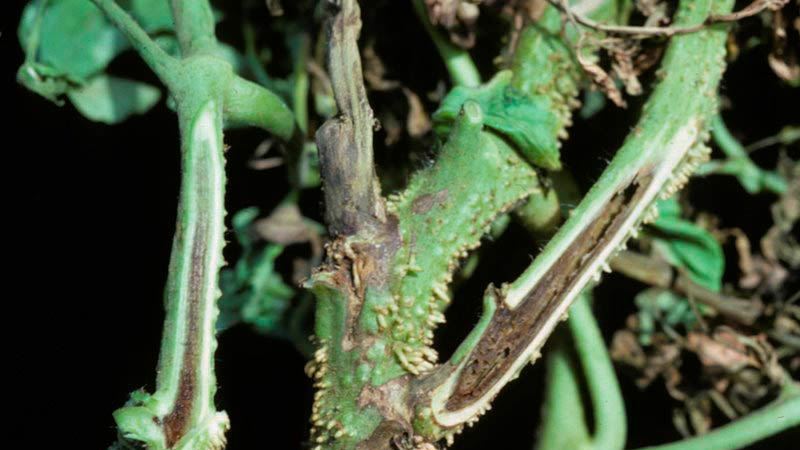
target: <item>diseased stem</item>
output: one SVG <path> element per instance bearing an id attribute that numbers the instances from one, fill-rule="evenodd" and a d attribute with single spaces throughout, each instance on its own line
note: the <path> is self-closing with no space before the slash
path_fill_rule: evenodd
<path id="1" fill-rule="evenodd" d="M 127 449 L 133 446 L 150 450 L 222 450 L 229 419 L 225 413 L 216 411 L 214 403 L 216 388 L 214 365 L 219 271 L 223 263 L 225 170 L 224 165 L 223 124 L 259 126 L 286 140 L 295 135 L 294 115 L 279 98 L 267 90 L 235 75 L 230 64 L 215 55 L 216 43 L 213 17 L 208 1 L 172 1 L 174 20 L 183 55 L 181 60 L 170 57 L 159 48 L 132 18 L 112 0 L 92 0 L 129 39 L 136 50 L 167 86 L 176 102 L 181 133 L 182 175 L 177 224 L 172 248 L 165 302 L 166 313 L 155 393 L 135 392 L 126 406 L 113 413 L 119 429 L 119 441 L 113 448 Z"/>
<path id="2" fill-rule="evenodd" d="M 652 205 L 659 196 L 669 196 L 683 184 L 691 171 L 708 154 L 702 144 L 707 135 L 706 126 L 715 109 L 716 89 L 724 64 L 725 30 L 709 29 L 695 34 L 677 37 L 672 41 L 662 64 L 663 78 L 645 106 L 640 121 L 612 162 L 548 245 L 519 279 L 500 291 L 490 289 L 486 295 L 498 300 L 498 307 L 480 340 L 461 344 L 471 349 L 467 358 L 450 362 L 439 370 L 451 372 L 432 396 L 433 415 L 439 424 L 452 427 L 470 420 L 483 411 L 504 385 L 514 377 L 539 349 L 574 298 L 636 230 L 643 219 L 653 216 Z M 712 11 L 712 2 L 683 0 L 676 23 L 690 25 L 703 22 Z M 714 12 L 725 12 L 732 3 L 714 1 Z M 686 86 L 693 86 L 697 94 L 690 96 L 682 94 Z"/>
<path id="3" fill-rule="evenodd" d="M 467 51 L 457 47 L 448 41 L 431 23 L 423 0 L 412 0 L 413 6 L 420 21 L 425 28 L 435 45 L 444 62 L 452 82 L 456 85 L 472 87 L 478 87 L 481 83 L 481 77 L 472 59 Z"/>
<path id="4" fill-rule="evenodd" d="M 329 75 L 333 85 L 338 116 L 327 121 L 317 132 L 316 138 L 320 160 L 320 167 L 325 197 L 325 218 L 332 235 L 351 235 L 364 228 L 373 226 L 385 220 L 379 186 L 375 173 L 372 147 L 374 120 L 365 90 L 358 46 L 358 38 L 361 28 L 360 9 L 356 0 L 343 0 L 338 3 L 328 0 L 326 6 L 333 11 L 327 21 Z"/>
<path id="5" fill-rule="evenodd" d="M 171 256 L 165 303 L 166 313 L 155 394 L 151 395 L 140 393 L 132 395 L 133 404 L 120 409 L 114 413 L 123 441 L 143 442 L 151 450 L 173 449 L 192 450 L 199 448 L 222 449 L 225 443 L 224 433 L 228 426 L 227 414 L 215 411 L 214 398 L 216 387 L 214 371 L 215 323 L 218 312 L 216 302 L 219 295 L 217 276 L 223 262 L 222 251 L 224 243 L 224 188 L 225 180 L 222 135 L 222 104 L 210 94 L 207 101 L 178 105 L 182 142 L 182 179 L 176 230 Z"/>
<path id="6" fill-rule="evenodd" d="M 314 275 L 308 284 L 317 298 L 316 333 L 320 346 L 309 369 L 317 389 L 312 416 L 312 442 L 315 449 L 392 449 L 405 440 L 413 438 L 414 445 L 446 438 L 450 441 L 464 422 L 453 425 L 439 420 L 430 408 L 430 397 L 449 367 L 436 371 L 437 353 L 432 347 L 434 329 L 442 323 L 450 298 L 449 285 L 460 260 L 476 247 L 496 219 L 528 197 L 542 195 L 536 171 L 519 154 L 525 152 L 484 125 L 484 118 L 494 112 L 467 98 L 454 110 L 447 140 L 438 152 L 437 163 L 414 174 L 406 189 L 389 197 L 387 204 L 387 221 L 378 233 L 366 226 L 355 234 L 337 237 L 328 247 L 328 261 Z M 528 37 L 527 51 L 520 51 L 515 69 L 533 76 L 518 75 L 517 86 L 506 72 L 504 81 L 516 96 L 536 105 L 531 114 L 548 118 L 544 121 L 536 121 L 537 135 L 557 152 L 557 137 L 565 129 L 570 105 L 574 106 L 580 72 L 563 41 L 558 13 L 551 8 L 545 25 L 538 24 Z M 497 305 L 487 296 L 484 317 L 466 340 L 471 343 L 480 338 Z M 533 58 L 537 38 L 547 51 L 543 58 Z M 469 344 L 456 353 L 450 361 L 458 361 L 469 355 Z M 334 83 L 334 90 L 349 88 Z"/>

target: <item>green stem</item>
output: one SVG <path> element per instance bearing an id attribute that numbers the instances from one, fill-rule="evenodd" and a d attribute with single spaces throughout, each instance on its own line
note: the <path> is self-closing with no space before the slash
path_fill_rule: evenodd
<path id="1" fill-rule="evenodd" d="M 237 76 L 233 76 L 225 94 L 225 120 L 226 126 L 236 127 L 241 126 L 252 126 L 264 129 L 285 141 L 290 140 L 295 132 L 295 117 L 293 113 L 281 98 L 266 88 Z"/>
<path id="2" fill-rule="evenodd" d="M 786 430 L 800 426 L 800 386 L 790 380 L 779 398 L 770 404 L 740 419 L 700 436 L 668 444 L 644 448 L 640 450 L 730 450 L 743 448 L 758 441 Z"/>
<path id="3" fill-rule="evenodd" d="M 255 31 L 251 23 L 245 22 L 242 26 L 242 30 L 245 47 L 245 57 L 251 72 L 257 82 L 263 86 L 270 88 L 274 86 L 274 81 L 265 70 L 258 56 L 256 45 Z"/>
<path id="4" fill-rule="evenodd" d="M 563 449 L 588 450 L 591 445 L 591 440 L 581 399 L 580 382 L 578 375 L 578 369 L 569 356 L 568 342 L 563 335 L 554 337 L 554 347 L 547 355 L 547 371 L 545 400 L 542 410 L 543 419 L 535 448 L 539 450 L 559 450 Z"/>
<path id="5" fill-rule="evenodd" d="M 593 448 L 597 450 L 621 450 L 625 447 L 627 424 L 624 402 L 614 368 L 605 345 L 602 334 L 591 310 L 589 296 L 585 291 L 570 308 L 571 315 L 568 324 L 574 340 L 577 352 L 586 380 L 589 393 L 592 401 L 594 420 Z"/>
<path id="6" fill-rule="evenodd" d="M 219 295 L 217 274 L 223 262 L 222 251 L 224 243 L 224 190 L 225 180 L 222 135 L 222 103 L 209 92 L 204 103 L 200 98 L 178 105 L 182 142 L 182 176 L 176 232 L 172 249 L 166 293 L 166 315 L 158 368 L 156 391 L 152 396 L 141 393 L 132 395 L 133 404 L 120 409 L 114 413 L 121 435 L 125 440 L 143 442 L 149 450 L 175 449 L 186 450 L 224 448 L 224 433 L 228 426 L 227 414 L 215 411 L 214 396 L 216 389 L 214 369 L 215 323 L 218 312 L 216 302 Z"/>
<path id="7" fill-rule="evenodd" d="M 747 153 L 743 147 L 730 132 L 720 114 L 716 114 L 712 120 L 711 126 L 713 139 L 726 156 L 730 158 L 739 158 L 746 157 Z"/>
<path id="8" fill-rule="evenodd" d="M 469 87 L 478 87 L 481 83 L 481 77 L 476 66 L 467 51 L 457 47 L 448 41 L 430 22 L 423 0 L 413 0 L 414 9 L 423 25 L 433 41 L 444 62 L 450 76 L 452 82 L 456 85 L 461 85 Z"/>
<path id="9" fill-rule="evenodd" d="M 127 38 L 133 47 L 145 62 L 164 84 L 171 89 L 179 84 L 179 61 L 164 52 L 133 19 L 130 15 L 112 0 L 91 0 L 106 16 Z"/>
<path id="10" fill-rule="evenodd" d="M 184 57 L 202 53 L 208 54 L 213 53 L 216 48 L 217 43 L 214 31 L 215 23 L 213 11 L 208 0 L 171 0 L 171 4 L 175 26 L 175 31 Z"/>
<path id="11" fill-rule="evenodd" d="M 711 130 L 714 141 L 727 158 L 727 161 L 712 161 L 701 166 L 698 170 L 698 175 L 706 175 L 715 173 L 733 175 L 737 177 L 746 191 L 752 194 L 764 191 L 772 192 L 779 195 L 784 193 L 788 188 L 786 180 L 778 174 L 761 169 L 750 159 L 746 150 L 742 145 L 730 132 L 720 114 L 716 114 L 711 123 Z"/>
<path id="12" fill-rule="evenodd" d="M 470 347 L 469 356 L 442 369 L 449 372 L 432 400 L 433 414 L 438 423 L 451 427 L 472 419 L 487 407 L 492 398 L 522 369 L 539 350 L 571 303 L 590 281 L 599 277 L 600 269 L 607 269 L 607 262 L 636 231 L 644 220 L 652 217 L 656 198 L 670 196 L 681 187 L 705 153 L 704 141 L 707 135 L 707 124 L 716 108 L 716 89 L 723 70 L 726 27 L 713 27 L 694 34 L 673 38 L 661 66 L 662 78 L 644 108 L 641 119 L 609 166 L 533 263 L 518 279 L 501 290 L 489 289 L 485 295 L 498 300 L 497 310 L 479 340 L 462 344 Z M 731 1 L 683 0 L 675 23 L 685 25 L 703 23 L 708 14 L 726 12 L 732 5 Z M 694 95 L 685 95 L 686 86 L 693 86 Z"/>
<path id="13" fill-rule="evenodd" d="M 310 82 L 308 72 L 306 68 L 310 50 L 310 36 L 306 33 L 299 33 L 289 39 L 288 44 L 293 57 L 294 64 L 292 76 L 293 84 L 293 88 L 292 103 L 296 121 L 301 131 L 306 134 L 308 127 L 308 98 Z"/>
<path id="14" fill-rule="evenodd" d="M 538 448 L 542 450 L 568 448 L 575 449 L 580 448 L 598 450 L 622 450 L 625 444 L 627 424 L 624 403 L 615 372 L 601 333 L 591 310 L 589 293 L 585 290 L 570 310 L 571 314 L 568 324 L 592 402 L 594 421 L 594 434 L 590 436 L 587 428 L 583 406 L 580 399 L 580 379 L 577 375 L 577 368 L 571 364 L 568 349 L 563 340 L 558 341 L 555 349 L 548 357 L 548 373 L 546 407 Z"/>

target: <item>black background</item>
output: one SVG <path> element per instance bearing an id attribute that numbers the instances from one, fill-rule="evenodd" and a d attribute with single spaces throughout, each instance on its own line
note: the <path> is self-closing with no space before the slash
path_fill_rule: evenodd
<path id="1" fill-rule="evenodd" d="M 12 206 L 5 216 L 7 261 L 11 267 L 3 297 L 8 309 L 5 368 L 15 379 L 4 387 L 12 391 L 14 417 L 22 427 L 11 431 L 26 443 L 19 448 L 105 448 L 116 435 L 110 413 L 125 402 L 129 392 L 141 386 L 152 390 L 161 330 L 162 296 L 173 229 L 178 186 L 178 141 L 176 117 L 162 103 L 150 113 L 113 127 L 88 122 L 70 106 L 58 107 L 15 84 L 15 72 L 23 57 L 16 40 L 16 25 L 23 2 L 8 2 L 14 5 L 2 14 L 0 46 L 4 66 L 0 78 L 4 114 L 3 145 L 6 203 Z M 306 437 L 312 390 L 303 372 L 304 361 L 289 344 L 257 335 L 242 327 L 224 333 L 217 354 L 218 406 L 232 417 L 229 450 L 262 448 L 299 449 Z M 773 134 L 784 124 L 798 121 L 798 94 L 777 82 L 766 65 L 764 51 L 756 51 L 732 65 L 725 78 L 722 91 L 736 100 L 736 109 L 725 117 L 746 143 Z M 530 449 L 540 415 L 543 364 L 527 369 L 495 402 L 494 409 L 456 443 L 456 449 Z M 529 261 L 527 253 L 516 251 L 525 243 L 533 254 L 537 244 L 515 227 L 487 249 L 477 276 L 460 289 L 449 323 L 436 337 L 446 354 L 477 319 L 479 294 L 488 282 L 513 278 Z M 282 197 L 283 189 L 270 182 L 279 172 L 253 172 L 244 163 L 263 136 L 257 132 L 235 132 L 225 136 L 228 144 L 228 211 L 257 204 L 268 210 Z M 767 227 L 769 198 L 746 196 L 731 179 L 695 182 L 690 190 L 693 200 L 755 236 Z M 671 403 L 660 385 L 641 392 L 623 375 L 622 382 L 629 414 L 629 448 L 678 439 L 671 422 Z M 614 153 L 634 112 L 615 111 L 589 123 L 578 122 L 571 132 L 573 139 L 564 149 L 568 166 L 591 175 L 599 160 Z M 598 315 L 605 330 L 617 329 L 633 309 L 631 298 L 640 287 L 611 274 L 598 290 Z M 406 34 L 403 23 L 416 23 L 405 4 L 392 7 L 386 33 L 414 49 L 430 45 L 420 29 Z M 126 54 L 113 64 L 111 70 L 156 82 L 134 55 Z M 797 448 L 788 434 L 759 444 L 762 449 Z M 417 68 L 402 74 L 411 85 Z M 232 259 L 236 250 L 229 248 L 225 254 Z M 416 64 L 437 64 L 424 58 Z M 589 158 L 586 149 L 596 149 Z"/>

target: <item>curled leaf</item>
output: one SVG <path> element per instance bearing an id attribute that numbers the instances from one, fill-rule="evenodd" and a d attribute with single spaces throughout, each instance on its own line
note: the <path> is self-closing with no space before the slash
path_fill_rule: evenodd
<path id="1" fill-rule="evenodd" d="M 679 204 L 675 198 L 659 201 L 658 206 L 660 215 L 656 222 L 649 228 L 649 233 L 653 239 L 653 247 L 665 260 L 675 267 L 685 270 L 693 281 L 713 291 L 720 291 L 725 267 L 725 260 L 723 251 L 720 244 L 709 231 L 696 224 L 682 218 Z"/>
<path id="2" fill-rule="evenodd" d="M 500 71 L 491 81 L 477 88 L 457 86 L 444 98 L 440 107 L 432 116 L 435 131 L 441 135 L 446 135 L 457 117 L 464 103 L 469 100 L 478 103 L 483 113 L 485 126 L 513 143 L 518 151 L 532 164 L 550 170 L 559 170 L 561 166 L 558 141 L 556 137 L 559 128 L 557 118 L 542 98 L 528 95 L 510 85 L 512 75 L 512 71 Z"/>

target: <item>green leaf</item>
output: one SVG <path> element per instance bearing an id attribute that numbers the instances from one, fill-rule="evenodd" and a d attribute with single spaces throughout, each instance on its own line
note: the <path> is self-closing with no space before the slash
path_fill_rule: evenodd
<path id="1" fill-rule="evenodd" d="M 26 55 L 26 61 L 18 72 L 17 80 L 29 89 L 57 103 L 60 96 L 73 90 L 102 72 L 115 57 L 130 47 L 129 42 L 105 17 L 100 10 L 87 0 L 37 0 L 28 3 L 23 11 L 18 30 L 18 37 Z M 173 27 L 171 14 L 168 2 L 161 0 L 127 0 L 120 2 L 149 33 L 170 32 Z"/>
<path id="2" fill-rule="evenodd" d="M 578 114 L 583 120 L 589 119 L 604 109 L 607 103 L 605 94 L 597 90 L 587 90 L 584 95 L 582 106 Z"/>
<path id="3" fill-rule="evenodd" d="M 639 340 L 644 345 L 649 345 L 652 341 L 652 336 L 656 329 L 656 323 L 672 327 L 682 325 L 688 328 L 694 324 L 697 319 L 687 299 L 669 290 L 658 288 L 651 288 L 640 292 L 635 298 L 635 303 L 639 310 L 638 316 L 639 328 Z"/>
<path id="4" fill-rule="evenodd" d="M 217 329 L 221 331 L 239 323 L 247 323 L 260 332 L 270 334 L 283 334 L 281 321 L 295 293 L 293 289 L 284 282 L 281 275 L 275 269 L 275 261 L 285 249 L 282 245 L 272 244 L 257 248 L 249 229 L 259 212 L 257 208 L 247 208 L 234 215 L 232 222 L 237 239 L 243 250 L 242 256 L 233 268 L 223 269 L 220 274 L 220 285 L 222 296 L 219 302 L 220 308 L 220 315 L 217 322 Z"/>
<path id="5" fill-rule="evenodd" d="M 720 291 L 725 268 L 724 253 L 718 241 L 706 230 L 696 224 L 681 218 L 680 206 L 675 198 L 658 202 L 658 207 L 660 214 L 658 220 L 648 229 L 653 239 L 653 245 L 658 253 L 674 266 L 685 270 L 693 281 L 713 291 Z"/>
<path id="6" fill-rule="evenodd" d="M 113 27 L 95 5 L 86 0 L 51 0 L 46 7 L 42 19 L 38 52 L 36 60 L 76 79 L 84 80 L 104 69 L 112 59 L 130 46 L 124 36 Z"/>
<path id="7" fill-rule="evenodd" d="M 81 81 L 73 79 L 66 75 L 58 72 L 53 68 L 32 62 L 25 62 L 19 69 L 17 73 L 17 81 L 28 89 L 38 94 L 59 105 L 64 103 L 58 98 L 75 86 L 79 85 Z"/>
<path id="8" fill-rule="evenodd" d="M 545 100 L 530 96 L 511 86 L 512 71 L 500 71 L 490 82 L 476 88 L 457 86 L 444 98 L 440 107 L 432 116 L 437 133 L 446 136 L 465 102 L 469 100 L 477 102 L 483 111 L 485 126 L 512 142 L 520 153 L 533 164 L 551 170 L 559 170 L 561 166 L 558 141 L 556 137 L 558 129 L 557 117 L 550 111 Z"/>
<path id="9" fill-rule="evenodd" d="M 174 29 L 174 24 L 171 9 L 167 0 L 130 0 L 125 2 L 119 2 L 121 6 L 127 9 L 144 30 L 149 33 L 170 32 Z"/>
<path id="10" fill-rule="evenodd" d="M 98 75 L 89 80 L 81 88 L 69 91 L 67 94 L 70 100 L 79 112 L 91 120 L 108 124 L 115 124 L 123 121 L 132 115 L 145 113 L 157 103 L 161 95 L 159 89 L 146 83 L 103 75 Z"/>
<path id="11" fill-rule="evenodd" d="M 32 39 L 38 39 L 38 44 L 34 55 L 28 55 L 29 59 L 50 67 L 57 72 L 79 80 L 84 80 L 101 71 L 120 53 L 131 47 L 128 40 L 108 21 L 100 10 L 88 0 L 50 0 L 46 3 L 39 28 L 35 25 L 39 8 L 45 3 L 41 0 L 29 3 L 23 12 L 18 34 L 22 46 L 27 50 Z M 155 33 L 173 30 L 172 16 L 167 0 L 130 0 L 120 3 L 148 33 Z"/>

